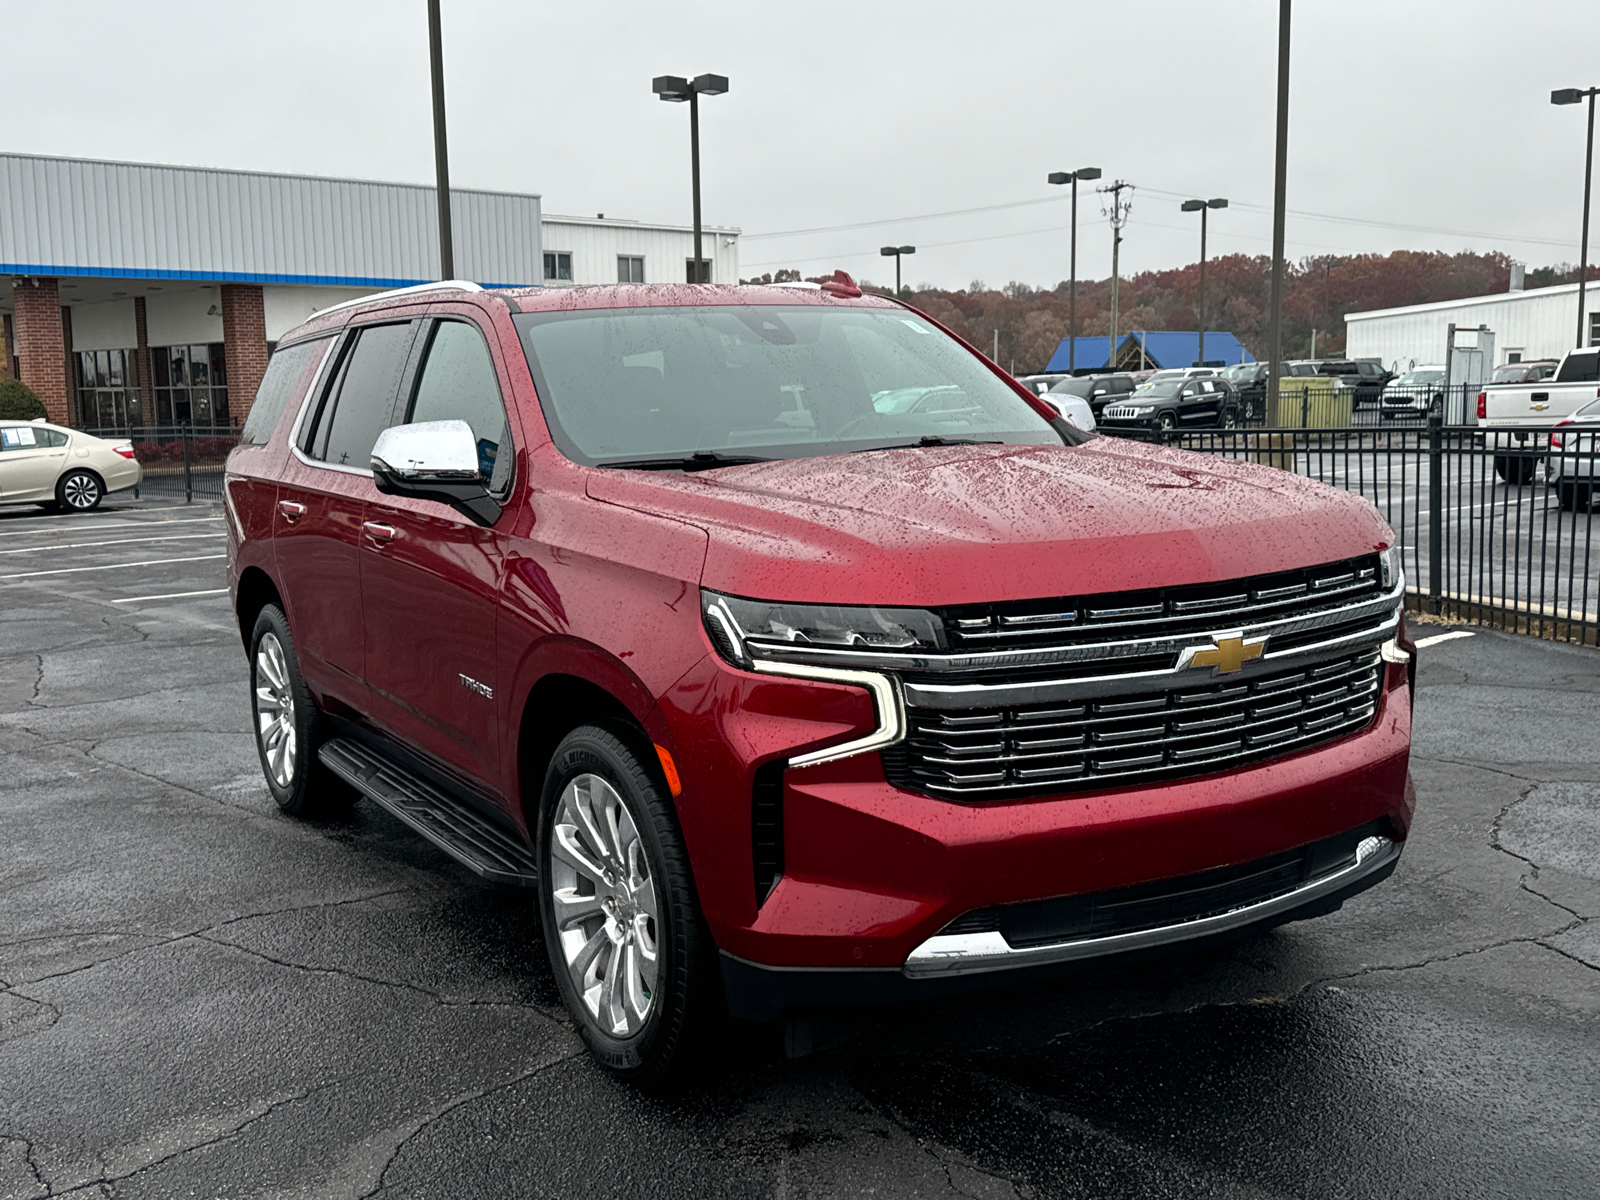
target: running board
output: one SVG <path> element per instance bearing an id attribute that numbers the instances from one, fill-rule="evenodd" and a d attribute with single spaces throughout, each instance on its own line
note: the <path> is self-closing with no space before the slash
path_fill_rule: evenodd
<path id="1" fill-rule="evenodd" d="M 515 886 L 534 886 L 537 882 L 537 863 L 532 849 L 471 807 L 370 747 L 349 738 L 333 738 L 319 748 L 318 757 L 327 768 L 480 877 L 493 882 Z"/>

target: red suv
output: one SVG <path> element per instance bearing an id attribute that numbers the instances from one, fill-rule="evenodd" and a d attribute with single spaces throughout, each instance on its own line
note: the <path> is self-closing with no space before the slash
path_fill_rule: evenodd
<path id="1" fill-rule="evenodd" d="M 761 1019 L 813 1004 L 906 997 L 1037 978 L 1068 964 L 1325 913 L 1394 870 L 1414 807 L 1408 777 L 1413 658 L 1402 620 L 1403 581 L 1393 534 L 1364 499 L 1267 467 L 1082 434 L 927 316 L 859 290 L 842 273 L 827 285 L 492 290 L 449 283 L 378 295 L 322 312 L 280 341 L 227 471 L 230 584 L 249 658 L 259 753 L 272 794 L 288 813 L 324 815 L 366 795 L 485 878 L 538 889 L 553 974 L 588 1045 L 617 1074 L 648 1081 L 676 1069 L 715 1013 Z"/>

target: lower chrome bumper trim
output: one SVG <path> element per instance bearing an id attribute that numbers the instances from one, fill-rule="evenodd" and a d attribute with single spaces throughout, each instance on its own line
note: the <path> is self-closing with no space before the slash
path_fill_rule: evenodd
<path id="1" fill-rule="evenodd" d="M 935 935 L 910 952 L 901 972 L 911 979 L 942 978 L 1062 962 L 1153 947 L 1229 931 L 1280 915 L 1335 893 L 1391 865 L 1400 857 L 1402 846 L 1388 838 L 1372 836 L 1358 844 L 1355 862 L 1285 894 L 1209 917 L 1115 935 L 1018 948 L 1011 947 L 999 932 Z"/>

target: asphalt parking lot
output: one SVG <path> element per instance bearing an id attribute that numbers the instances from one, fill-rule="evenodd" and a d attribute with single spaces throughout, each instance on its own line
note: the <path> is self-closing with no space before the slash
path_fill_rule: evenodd
<path id="1" fill-rule="evenodd" d="M 611 1082 L 581 1054 L 544 962 L 535 909 L 523 895 L 488 889 L 366 802 L 347 823 L 320 826 L 280 816 L 264 788 L 249 731 L 246 665 L 223 588 L 223 525 L 217 507 L 148 499 L 69 518 L 0 511 L 0 1197 L 920 1196 L 925 1197 L 1594 1197 L 1600 1187 L 1600 653 L 1479 630 L 1423 649 L 1414 771 L 1420 807 L 1406 855 L 1393 879 L 1334 914 L 1206 953 L 1100 972 L 1070 983 L 739 1033 L 702 1086 L 674 1099 L 645 1098 Z"/>

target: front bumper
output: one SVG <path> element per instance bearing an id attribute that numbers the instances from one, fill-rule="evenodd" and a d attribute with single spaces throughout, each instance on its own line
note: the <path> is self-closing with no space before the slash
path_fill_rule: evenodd
<path id="1" fill-rule="evenodd" d="M 877 753 L 783 769 L 783 761 L 871 732 L 876 724 L 871 698 L 860 687 L 753 676 L 708 656 L 663 698 L 657 714 L 684 781 L 679 811 L 703 911 L 723 957 L 734 1006 L 749 1014 L 830 997 L 922 994 L 930 987 L 1019 978 L 1019 972 L 1288 920 L 1309 906 L 1319 912 L 1388 874 L 1408 830 L 1414 801 L 1407 783 L 1411 706 L 1406 665 L 1387 663 L 1376 717 L 1367 728 L 1311 749 L 1205 776 L 1067 795 L 983 802 L 937 799 L 891 786 Z M 1357 871 L 1234 917 L 1123 941 L 1067 939 L 1050 950 L 1016 954 L 995 939 L 950 941 L 945 927 L 974 910 L 1110 891 L 1245 864 L 1374 824 L 1385 844 L 1361 857 Z M 763 766 L 781 835 L 781 870 L 769 893 L 759 897 L 754 807 Z"/>

